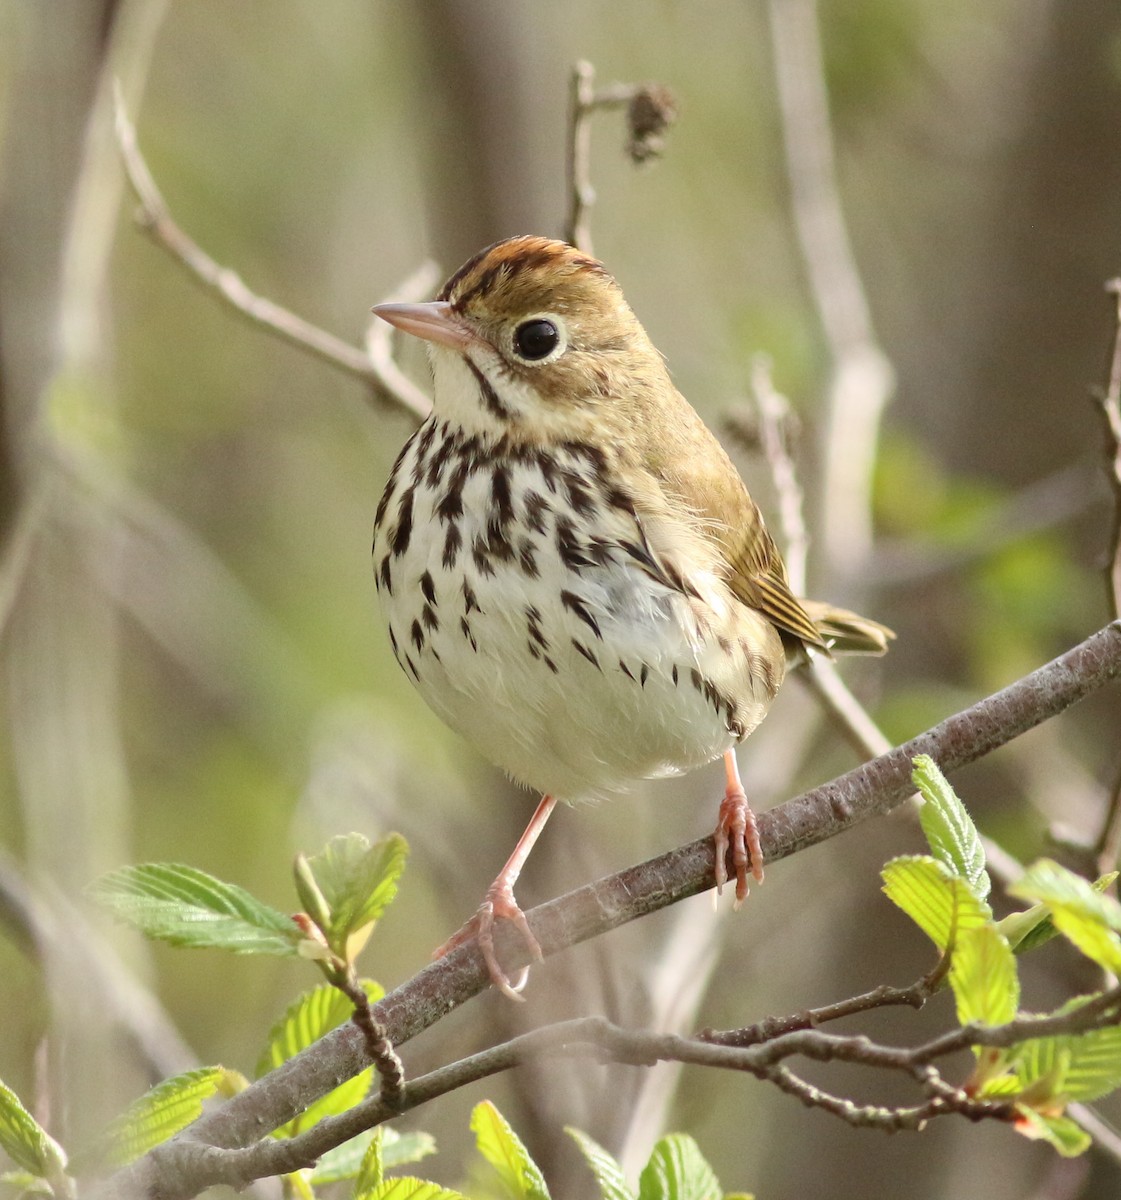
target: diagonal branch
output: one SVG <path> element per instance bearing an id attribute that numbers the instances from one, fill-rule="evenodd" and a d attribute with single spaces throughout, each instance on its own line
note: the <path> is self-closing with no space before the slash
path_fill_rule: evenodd
<path id="1" fill-rule="evenodd" d="M 388 369 L 383 356 L 374 357 L 309 322 L 272 301 L 253 293 L 236 272 L 217 263 L 176 223 L 139 149 L 135 128 L 130 121 L 119 93 L 116 98 L 116 128 L 118 141 L 129 182 L 140 204 L 135 218 L 140 228 L 205 286 L 241 316 L 304 351 L 368 384 L 378 397 L 422 421 L 432 407 L 426 395 L 393 366 Z"/>
<path id="2" fill-rule="evenodd" d="M 1113 622 L 1050 663 L 879 758 L 762 815 L 759 822 L 764 853 L 772 864 L 890 810 L 912 793 L 912 758 L 929 753 L 947 773 L 979 758 L 1067 708 L 1121 675 L 1121 622 Z M 245 1147 L 292 1117 L 312 1101 L 369 1065 L 361 1032 L 352 1025 L 338 1029 L 196 1123 L 187 1131 L 112 1180 L 113 1195 L 169 1195 L 155 1189 L 161 1174 L 159 1163 L 185 1141 L 226 1148 Z M 533 910 L 528 917 L 546 955 L 550 955 L 714 886 L 713 842 L 707 837 L 565 895 Z M 467 943 L 424 969 L 373 1007 L 373 1014 L 398 1047 L 486 988 L 488 972 L 474 943 Z M 496 941 L 510 970 L 524 962 L 522 939 L 503 929 Z"/>

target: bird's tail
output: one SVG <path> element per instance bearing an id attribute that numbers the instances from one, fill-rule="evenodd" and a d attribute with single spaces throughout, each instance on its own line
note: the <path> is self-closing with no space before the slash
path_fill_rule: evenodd
<path id="1" fill-rule="evenodd" d="M 865 654 L 882 655 L 887 651 L 889 642 L 896 636 L 892 630 L 880 623 L 826 602 L 801 599 L 800 604 L 819 632 L 822 640 L 833 654 Z"/>

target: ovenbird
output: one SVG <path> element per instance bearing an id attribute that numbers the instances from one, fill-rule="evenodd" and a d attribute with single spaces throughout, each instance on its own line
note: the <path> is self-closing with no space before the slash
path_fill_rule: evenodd
<path id="1" fill-rule="evenodd" d="M 438 954 L 476 934 L 494 984 L 514 997 L 527 977 L 511 984 L 495 956 L 491 929 L 496 918 L 513 920 L 536 958 L 541 952 L 513 895 L 513 884 L 556 802 L 594 799 L 643 779 L 682 773 L 724 755 L 727 783 L 715 833 L 717 886 L 725 883 L 730 849 L 738 902 L 746 896 L 748 869 L 762 881 L 762 859 L 755 822 L 741 786 L 733 749 L 761 722 L 783 681 L 788 654 L 839 651 L 882 653 L 892 635 L 882 624 L 792 595 L 781 558 L 736 468 L 676 388 L 661 357 L 602 264 L 565 244 L 539 237 L 515 237 L 486 248 L 454 273 L 431 304 L 379 304 L 375 314 L 427 342 L 434 381 L 434 410 L 398 456 L 376 512 L 373 553 L 378 594 L 395 657 L 434 712 L 516 780 L 543 793 L 538 809 L 476 915 Z"/>

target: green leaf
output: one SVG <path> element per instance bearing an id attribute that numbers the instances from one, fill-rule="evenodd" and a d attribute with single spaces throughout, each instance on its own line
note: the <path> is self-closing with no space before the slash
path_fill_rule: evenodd
<path id="1" fill-rule="evenodd" d="M 326 1153 L 320 1158 L 312 1176 L 314 1184 L 322 1185 L 356 1178 L 360 1172 L 365 1154 L 376 1133 L 380 1133 L 382 1170 L 392 1170 L 404 1165 L 414 1163 L 436 1153 L 436 1143 L 432 1135 L 422 1131 L 399 1133 L 389 1126 L 380 1126 L 375 1130 L 368 1130 Z"/>
<path id="2" fill-rule="evenodd" d="M 303 1169 L 280 1176 L 285 1200 L 317 1200 L 307 1172 Z"/>
<path id="3" fill-rule="evenodd" d="M 228 1098 L 242 1090 L 248 1083 L 240 1073 L 220 1066 L 212 1066 L 190 1070 L 163 1081 L 133 1102 L 109 1124 L 104 1135 L 108 1143 L 107 1161 L 111 1166 L 120 1167 L 132 1162 L 185 1128 L 200 1116 L 204 1101 L 219 1093 Z"/>
<path id="4" fill-rule="evenodd" d="M 319 854 L 308 857 L 303 864 L 321 898 L 318 909 L 326 908 L 327 925 L 323 932 L 331 949 L 348 962 L 353 960 L 368 936 L 370 926 L 378 919 L 396 896 L 397 882 L 404 869 L 408 851 L 407 841 L 398 834 L 392 834 L 372 845 L 362 834 L 353 833 L 333 838 Z"/>
<path id="5" fill-rule="evenodd" d="M 410 1177 L 399 1177 L 382 1181 L 374 1190 L 366 1195 L 362 1200 L 468 1200 L 462 1193 L 444 1188 L 432 1182 Z"/>
<path id="6" fill-rule="evenodd" d="M 1017 1047 L 1011 1064 L 1022 1078 L 1024 1090 L 1033 1089 L 1033 1098 L 1091 1101 L 1121 1088 L 1121 1026 L 1108 1026 L 1078 1034 L 1032 1039 Z M 1079 997 L 1061 1007 L 1055 1015 L 1062 1015 L 1084 1005 L 1089 998 Z M 1050 1085 L 1041 1089 L 1041 1082 Z"/>
<path id="7" fill-rule="evenodd" d="M 634 1194 L 627 1185 L 621 1167 L 615 1158 L 592 1138 L 580 1130 L 573 1127 L 565 1127 L 565 1131 L 575 1140 L 596 1179 L 599 1186 L 601 1200 L 635 1200 Z"/>
<path id="8" fill-rule="evenodd" d="M 295 956 L 302 935 L 290 918 L 253 897 L 244 890 L 187 865 L 160 863 L 123 867 L 95 881 L 90 890 L 91 896 L 121 920 L 150 937 L 181 946 L 217 948 L 243 953 Z"/>
<path id="9" fill-rule="evenodd" d="M 45 1196 L 50 1197 L 54 1195 L 51 1185 L 47 1181 L 24 1170 L 0 1172 L 0 1185 L 16 1194 L 17 1200 L 22 1200 L 26 1197 L 33 1196 Z"/>
<path id="10" fill-rule="evenodd" d="M 349 1019 L 353 1012 L 353 1005 L 342 992 L 330 985 L 323 984 L 300 996 L 286 1011 L 270 1031 L 267 1043 L 257 1065 L 258 1077 L 279 1066 Z M 369 1089 L 373 1068 L 367 1068 L 316 1101 L 300 1114 L 275 1132 L 275 1136 L 287 1137 L 310 1127 L 324 1117 L 344 1112 L 362 1100 Z M 362 985 L 371 1001 L 376 1003 L 384 994 L 384 989 L 374 981 L 364 980 Z"/>
<path id="11" fill-rule="evenodd" d="M 996 923 L 996 927 L 1004 936 L 1016 954 L 1021 954 L 1035 948 L 1054 937 L 1056 932 L 1050 920 L 1050 912 L 1046 905 L 1037 904 L 1026 910 L 1011 913 Z"/>
<path id="12" fill-rule="evenodd" d="M 478 1150 L 497 1172 L 509 1196 L 514 1200 L 549 1200 L 549 1193 L 543 1176 L 520 1140 L 492 1102 L 484 1100 L 473 1108 L 470 1126 L 475 1136 Z"/>
<path id="13" fill-rule="evenodd" d="M 1044 903 L 1053 909 L 1064 908 L 1078 912 L 1113 930 L 1121 932 L 1121 905 L 1113 897 L 1103 894 L 1096 885 L 1049 859 L 1040 859 L 1029 867 L 1020 880 L 1008 888 L 1009 893 L 1027 900 Z"/>
<path id="14" fill-rule="evenodd" d="M 1084 955 L 1115 975 L 1121 974 L 1121 937 L 1111 929 L 1105 927 L 1094 919 L 1072 909 L 1057 908 L 1052 911 L 1052 920 L 1055 928 L 1073 944 Z"/>
<path id="15" fill-rule="evenodd" d="M 1075 1157 L 1085 1152 L 1092 1143 L 1091 1136 L 1069 1117 L 1045 1115 L 1025 1105 L 1017 1105 L 1014 1127 L 1022 1135 L 1032 1139 L 1048 1141 L 1063 1157 Z"/>
<path id="16" fill-rule="evenodd" d="M 991 883 L 986 868 L 986 859 L 980 837 L 965 807 L 933 759 L 926 755 L 915 757 L 912 778 L 924 801 L 920 810 L 920 823 L 934 856 L 954 874 L 964 878 L 975 895 L 984 901 L 990 893 Z"/>
<path id="17" fill-rule="evenodd" d="M 1032 951 L 1056 936 L 1058 932 L 1051 919 L 1050 908 L 1045 904 L 1039 903 L 1024 911 L 1011 913 L 998 923 L 998 927 L 1008 940 L 1013 949 L 1018 955 Z M 1099 893 L 1106 892 L 1118 877 L 1119 872 L 1111 872 L 1102 876 L 1091 884 L 1092 891 Z"/>
<path id="18" fill-rule="evenodd" d="M 1121 904 L 1098 889 L 1101 882 L 1093 884 L 1049 859 L 1042 859 L 1033 864 L 1016 884 L 1009 888 L 1010 894 L 1045 904 L 1050 909 L 1052 924 L 1085 955 L 1114 974 L 1121 973 L 1121 938 L 1116 931 L 1121 930 Z"/>
<path id="19" fill-rule="evenodd" d="M 885 894 L 915 922 L 940 950 L 944 951 L 966 932 L 991 922 L 992 914 L 988 904 L 973 892 L 963 878 L 953 874 L 944 864 L 928 856 L 905 856 L 891 860 L 882 870 Z"/>
<path id="20" fill-rule="evenodd" d="M 949 982 L 955 997 L 958 1019 L 962 1025 L 973 1022 L 990 1026 L 1005 1024 L 1015 1017 L 1019 1002 L 1019 985 L 1015 957 L 1006 940 L 993 924 L 986 924 L 962 933 L 955 946 L 949 973 Z"/>
<path id="21" fill-rule="evenodd" d="M 375 1129 L 360 1163 L 353 1191 L 353 1200 L 369 1200 L 369 1196 L 383 1183 L 384 1170 L 383 1166 L 381 1129 Z"/>
<path id="22" fill-rule="evenodd" d="M 711 1167 L 690 1135 L 678 1133 L 668 1135 L 657 1142 L 639 1180 L 639 1200 L 721 1200 L 723 1192 Z"/>
<path id="23" fill-rule="evenodd" d="M 60 1177 L 65 1173 L 67 1158 L 62 1148 L 26 1110 L 16 1095 L 5 1085 L 0 1082 L 0 1146 L 17 1165 L 33 1175 L 50 1180 Z"/>

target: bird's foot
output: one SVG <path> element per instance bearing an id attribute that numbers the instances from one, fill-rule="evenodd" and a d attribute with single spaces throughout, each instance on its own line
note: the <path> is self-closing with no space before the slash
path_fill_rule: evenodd
<path id="1" fill-rule="evenodd" d="M 728 767 L 728 781 L 725 795 L 720 806 L 715 834 L 715 877 L 718 894 L 729 879 L 726 860 L 730 848 L 736 877 L 735 908 L 739 907 L 749 894 L 748 870 L 760 885 L 764 879 L 762 850 L 756 818 L 748 802 L 732 758 Z"/>
<path id="2" fill-rule="evenodd" d="M 513 894 L 512 886 L 500 877 L 489 888 L 479 909 L 455 934 L 433 952 L 433 959 L 441 958 L 457 947 L 476 938 L 493 985 L 510 999 L 521 1002 L 525 999 L 520 994 L 528 980 L 529 966 L 523 967 L 515 981 L 511 981 L 498 961 L 493 938 L 493 931 L 496 920 L 511 920 L 535 961 L 544 961 L 542 950 Z"/>

